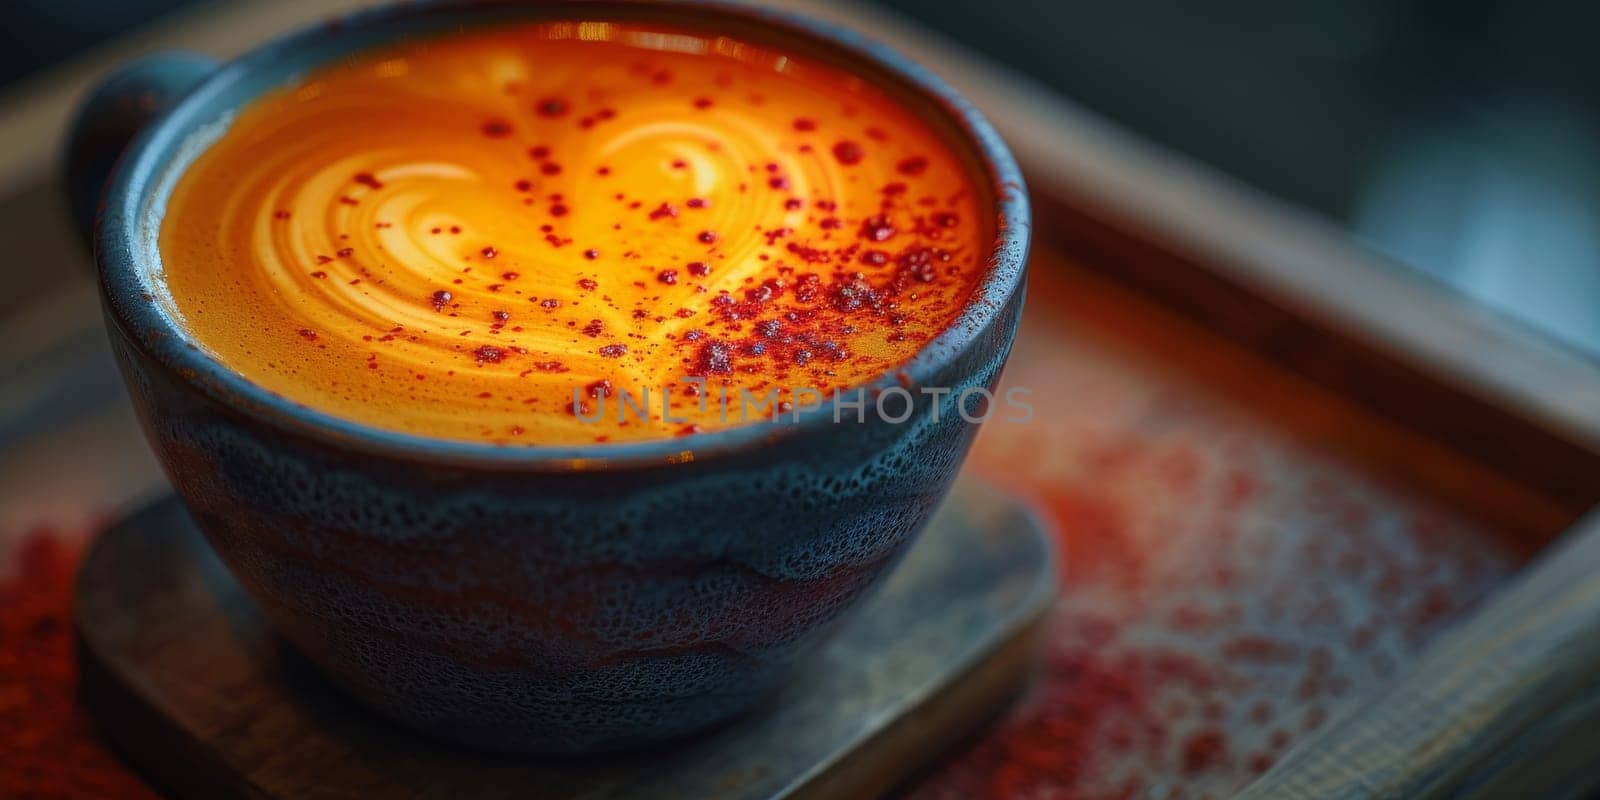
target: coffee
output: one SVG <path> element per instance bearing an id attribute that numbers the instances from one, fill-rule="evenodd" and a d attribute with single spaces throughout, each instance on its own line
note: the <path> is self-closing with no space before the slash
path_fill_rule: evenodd
<path id="1" fill-rule="evenodd" d="M 320 71 L 247 107 L 178 179 L 161 228 L 162 277 L 181 325 L 212 355 L 253 382 L 309 407 L 385 429 L 436 438 L 546 445 L 668 437 L 740 423 L 741 413 L 716 401 L 740 390 L 787 405 L 801 386 L 824 395 L 868 383 L 900 366 L 957 318 L 986 267 L 996 227 L 977 173 L 940 132 L 883 90 L 821 61 L 706 32 L 601 22 L 564 22 L 467 32 L 379 50 Z"/>

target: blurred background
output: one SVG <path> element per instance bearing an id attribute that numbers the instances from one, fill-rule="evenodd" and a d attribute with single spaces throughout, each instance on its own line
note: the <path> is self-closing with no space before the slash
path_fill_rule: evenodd
<path id="1" fill-rule="evenodd" d="M 1124 0 L 1118 3 L 937 0 L 879 0 L 884 5 L 1053 88 L 1074 102 L 1142 135 L 1333 221 L 1366 243 L 1416 270 L 1569 344 L 1600 357 L 1600 50 L 1592 42 L 1600 23 L 1600 4 L 1573 0 L 1316 0 L 1294 3 L 1242 0 L 1197 4 L 1175 0 Z M 15 34 L 0 55 L 0 81 L 10 87 L 98 43 L 190 8 L 227 0 L 7 0 L 7 25 Z"/>
<path id="2" fill-rule="evenodd" d="M 1330 218 L 1373 247 L 1547 333 L 1600 356 L 1600 49 L 1592 44 L 1600 23 L 1600 4 L 1573 0 L 1321 0 L 1291 3 L 1243 0 L 1198 4 L 1176 0 L 1126 0 L 1116 3 L 1064 2 L 988 3 L 885 0 L 889 5 L 1032 77 L 1105 117 L 1281 198 Z"/>

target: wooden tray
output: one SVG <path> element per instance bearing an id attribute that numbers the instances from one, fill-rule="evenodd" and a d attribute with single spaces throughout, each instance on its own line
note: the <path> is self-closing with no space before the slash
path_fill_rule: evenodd
<path id="1" fill-rule="evenodd" d="M 969 482 L 957 488 L 899 568 L 819 658 L 805 666 L 799 679 L 762 708 L 711 734 L 648 753 L 562 762 L 478 754 L 436 743 L 386 722 L 337 691 L 269 630 L 256 607 L 217 559 L 175 499 L 168 497 L 118 523 L 97 540 L 80 569 L 75 606 L 84 699 L 109 738 L 164 789 L 180 798 L 279 797 L 487 798 L 527 796 L 532 786 L 542 798 L 686 798 L 864 797 L 881 793 L 1002 707 L 1033 663 L 1041 619 L 1055 599 L 1055 556 L 1050 538 L 1033 515 L 992 490 Z"/>
<path id="2" fill-rule="evenodd" d="M 1265 424 L 1287 453 L 1316 453 L 1308 463 L 1267 463 L 1251 480 L 1303 485 L 1285 499 L 1308 506 L 1265 516 L 1278 531 L 1218 532 L 1210 546 L 1260 551 L 1218 561 L 1241 577 L 1211 585 L 1144 582 L 1134 592 L 1092 591 L 1073 569 L 1096 558 L 1091 548 L 1130 549 L 1115 529 L 1117 512 L 1141 501 L 1170 504 L 1186 490 L 1165 480 L 1159 458 L 1144 459 L 1141 478 L 1090 477 L 1083 486 L 1118 498 L 1108 504 L 1075 492 L 1076 481 L 1048 478 L 1018 490 L 1044 500 L 1065 494 L 1067 505 L 1052 517 L 1075 560 L 1068 569 L 1061 616 L 1077 620 L 1051 633 L 1061 648 L 1046 670 L 1077 669 L 1099 644 L 1093 625 L 1109 616 L 1137 637 L 1158 637 L 1153 653 L 1200 653 L 1180 670 L 1200 670 L 1181 691 L 1151 694 L 1158 700 L 1178 695 L 1198 704 L 1281 693 L 1269 718 L 1253 706 L 1201 712 L 1161 710 L 1129 718 L 1173 724 L 1180 732 L 1166 773 L 1133 796 L 1210 796 L 1233 787 L 1249 798 L 1398 797 L 1589 797 L 1600 784 L 1600 739 L 1589 733 L 1600 720 L 1600 513 L 1584 511 L 1600 494 L 1600 464 L 1582 438 L 1551 434 L 1539 415 L 1487 400 L 1488 393 L 1391 360 L 1394 351 L 1364 351 L 1270 305 L 1252 311 L 1241 291 L 1235 318 L 1188 312 L 1180 300 L 1204 297 L 1205 285 L 1182 291 L 1182 281 L 1217 274 L 1174 266 L 1151 288 L 1125 257 L 1159 268 L 1155 253 L 1091 249 L 1089 237 L 1107 234 L 1059 216 L 1038 265 L 1047 271 L 1035 285 L 1058 315 L 1075 318 L 1079 335 L 1115 355 L 1114 366 L 1096 366 L 1097 353 L 1062 339 L 1049 348 L 1056 368 L 1024 352 L 1008 380 L 1041 380 L 1049 370 L 1116 373 L 1147 359 L 1176 377 L 1177 402 L 1204 410 L 1161 408 L 1162 401 L 1112 387 L 1108 408 L 1128 403 L 1159 419 L 1133 421 L 1112 439 L 1119 446 L 1184 441 L 1202 458 L 1226 459 L 1227 437 L 1194 433 L 1207 425 L 1236 426 L 1243 410 L 1254 442 Z M 1174 523 L 1171 541 L 1148 535 L 1130 548 L 1144 557 L 1164 546 L 1201 558 L 1209 532 Z M 1317 597 L 1361 595 L 1376 623 L 1342 625 L 1324 619 Z M 977 466 L 988 473 L 1076 457 L 1028 459 L 992 440 L 979 448 Z M 1206 757 L 1186 748 L 1208 741 L 1232 742 L 1234 769 L 1214 774 Z M 1350 502 L 1317 483 L 1343 484 L 1350 476 L 1367 491 L 1405 494 Z M 1151 760 L 1100 751 L 1092 762 L 1099 770 L 1143 769 Z M 1100 712 L 1093 679 L 1075 683 L 1089 699 L 1071 700 L 1058 713 Z M 1230 678 L 1279 682 L 1229 694 L 1205 685 Z M 1401 641 L 1388 660 L 1372 650 L 1373 631 Z M 1094 433 L 1094 424 L 1080 421 L 1042 439 Z M 1107 736 L 1070 736 L 1051 740 L 1104 748 Z M 1229 327 L 1270 330 L 1254 342 Z M 1342 687 L 1317 673 L 1331 661 Z M 1071 781 L 1096 788 L 1080 796 L 1101 797 L 1102 781 Z M 1270 668 L 1275 660 L 1299 676 L 1288 680 Z M 1350 372 L 1317 374 L 1330 361 Z M 1102 376 L 1090 375 L 1082 383 L 1101 390 Z M 1138 571 L 1115 566 L 1116 581 Z M 1369 524 L 1366 513 L 1395 517 Z M 1161 578 L 1203 571 L 1168 570 Z M 1388 555 L 1400 563 L 1371 564 Z"/>

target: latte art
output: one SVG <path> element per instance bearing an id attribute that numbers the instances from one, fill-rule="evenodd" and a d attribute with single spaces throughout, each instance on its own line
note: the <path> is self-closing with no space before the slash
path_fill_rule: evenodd
<path id="1" fill-rule="evenodd" d="M 986 265 L 995 226 L 980 215 L 972 170 L 939 135 L 881 91 L 832 67 L 713 35 L 594 23 L 558 23 L 464 34 L 374 52 L 256 101 L 188 170 L 171 197 L 160 240 L 165 279 L 183 327 L 219 359 L 260 385 L 307 406 L 383 428 L 439 438 L 523 444 L 569 444 L 684 435 L 730 424 L 679 378 L 703 378 L 706 392 L 808 387 L 823 393 L 868 383 L 903 363 L 958 316 Z M 650 391 L 649 418 L 591 420 L 594 405 Z"/>

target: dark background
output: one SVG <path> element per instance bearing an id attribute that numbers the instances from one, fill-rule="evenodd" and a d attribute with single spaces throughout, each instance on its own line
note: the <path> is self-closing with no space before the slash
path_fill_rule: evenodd
<path id="1" fill-rule="evenodd" d="M 1600 357 L 1600 41 L 1600 3 L 1497 0 L 1225 0 L 1203 4 L 1178 0 L 1120 0 L 1114 3 L 941 0 L 880 0 L 885 5 L 943 32 L 1144 136 L 1336 221 L 1368 244 L 1538 329 Z M 102 40 L 204 0 L 4 0 L 9 42 L 0 51 L 0 83 L 10 84 Z"/>

